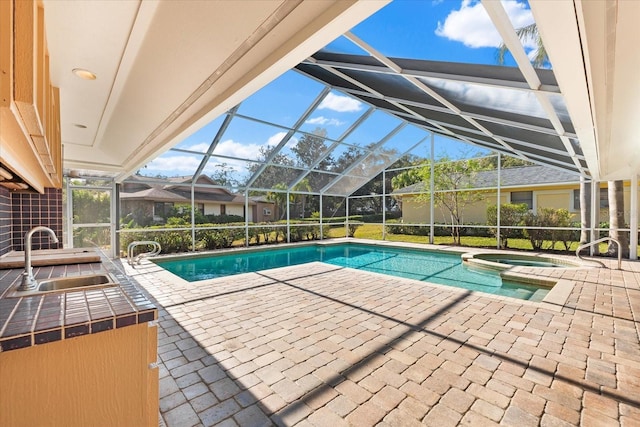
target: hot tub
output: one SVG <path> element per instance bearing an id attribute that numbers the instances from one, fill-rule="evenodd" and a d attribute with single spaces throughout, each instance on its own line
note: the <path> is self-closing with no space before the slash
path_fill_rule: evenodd
<path id="1" fill-rule="evenodd" d="M 542 255 L 529 255 L 506 252 L 483 252 L 479 253 L 467 253 L 462 255 L 462 260 L 464 265 L 481 269 L 499 271 L 509 270 L 515 266 L 543 268 L 576 268 L 593 267 L 592 265 L 586 264 L 578 260 L 571 260 L 564 258 Z"/>

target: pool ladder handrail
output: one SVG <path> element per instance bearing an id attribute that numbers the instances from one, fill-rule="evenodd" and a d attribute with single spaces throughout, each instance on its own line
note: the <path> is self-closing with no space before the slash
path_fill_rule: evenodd
<path id="1" fill-rule="evenodd" d="M 576 250 L 576 255 L 580 260 L 589 262 L 593 262 L 598 264 L 606 268 L 607 266 L 603 263 L 599 261 L 595 260 L 586 260 L 580 255 L 580 251 L 584 249 L 606 241 L 611 241 L 617 244 L 618 248 L 618 265 L 617 269 L 621 271 L 622 255 L 622 250 L 621 243 L 617 239 L 610 237 L 604 237 L 597 240 L 580 245 Z"/>
<path id="2" fill-rule="evenodd" d="M 134 241 L 128 245 L 127 254 L 127 258 L 130 265 L 134 267 L 134 264 L 140 264 L 142 258 L 154 256 L 158 255 L 161 251 L 161 246 L 158 242 L 154 241 Z M 133 254 L 133 250 L 138 246 L 143 246 L 141 245 L 154 246 L 153 250 L 139 254 L 134 257 Z"/>

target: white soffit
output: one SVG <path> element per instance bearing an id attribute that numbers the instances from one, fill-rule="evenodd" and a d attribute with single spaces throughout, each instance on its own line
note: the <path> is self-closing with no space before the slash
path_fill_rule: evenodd
<path id="1" fill-rule="evenodd" d="M 383 6 L 387 1 L 330 0 L 304 1 L 267 0 L 263 1 L 83 1 L 45 0 L 45 11 L 53 84 L 61 89 L 61 123 L 65 167 L 115 171 L 125 174 L 135 169 L 242 100 Z M 85 68 L 97 73 L 96 81 L 79 80 L 70 70 L 77 67 Z M 88 126 L 82 130 L 73 124 Z"/>
<path id="2" fill-rule="evenodd" d="M 597 180 L 629 179 L 640 173 L 640 152 L 637 148 L 640 131 L 640 80 L 637 75 L 640 64 L 640 55 L 637 49 L 637 24 L 640 17 L 640 1 L 594 1 L 552 2 L 537 0 L 529 2 L 552 63 L 555 74 L 564 97 L 592 175 Z"/>
<path id="3" fill-rule="evenodd" d="M 569 1 L 556 2 L 535 0 L 529 3 L 545 47 L 553 67 L 553 71 L 564 99 L 591 174 L 595 177 L 599 176 L 598 148 L 596 144 L 596 138 L 587 78 L 583 58 L 579 30 L 573 3 Z"/>

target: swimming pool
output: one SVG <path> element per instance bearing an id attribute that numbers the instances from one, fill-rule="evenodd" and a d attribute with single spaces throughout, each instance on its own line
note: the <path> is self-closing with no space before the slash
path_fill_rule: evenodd
<path id="1" fill-rule="evenodd" d="M 322 244 L 260 250 L 234 251 L 216 255 L 176 258 L 165 260 L 159 259 L 153 260 L 157 265 L 188 281 L 196 281 L 313 262 L 321 262 L 333 265 L 446 285 L 527 300 L 542 300 L 550 288 L 504 281 L 498 273 L 470 270 L 462 264 L 460 255 L 438 251 L 432 251 L 355 243 L 342 243 L 340 244 Z"/>

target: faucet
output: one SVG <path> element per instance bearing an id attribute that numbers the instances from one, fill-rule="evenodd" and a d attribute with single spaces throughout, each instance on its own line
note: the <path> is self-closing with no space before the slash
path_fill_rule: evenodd
<path id="1" fill-rule="evenodd" d="M 50 234 L 53 243 L 58 243 L 59 241 L 53 230 L 44 226 L 37 226 L 26 233 L 24 241 L 25 264 L 25 270 L 22 275 L 22 280 L 21 284 L 18 288 L 18 291 L 25 291 L 34 290 L 38 284 L 34 277 L 31 265 L 31 258 L 32 236 L 34 233 L 42 231 Z"/>

